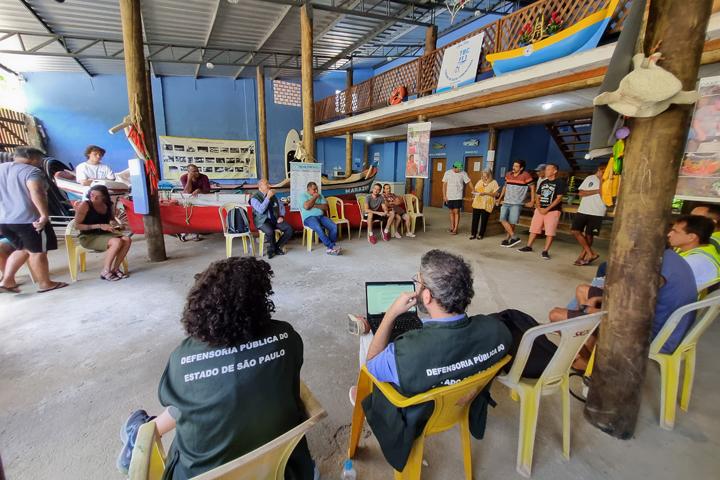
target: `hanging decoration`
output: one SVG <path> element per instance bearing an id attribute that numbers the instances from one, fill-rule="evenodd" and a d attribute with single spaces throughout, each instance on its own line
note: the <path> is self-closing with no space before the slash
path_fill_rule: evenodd
<path id="1" fill-rule="evenodd" d="M 625 145 L 625 139 L 629 136 L 630 132 L 629 127 L 623 126 L 614 133 L 617 140 L 613 146 L 612 151 L 612 155 L 604 172 L 601 187 L 601 197 L 604 203 L 608 206 L 612 206 L 618 194 L 620 185 L 623 164 Z"/>

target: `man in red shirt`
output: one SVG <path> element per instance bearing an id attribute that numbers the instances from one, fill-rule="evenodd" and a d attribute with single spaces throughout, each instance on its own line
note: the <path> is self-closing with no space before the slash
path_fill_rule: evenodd
<path id="1" fill-rule="evenodd" d="M 183 192 L 191 194 L 192 196 L 196 196 L 201 193 L 206 194 L 210 193 L 210 187 L 211 189 L 209 178 L 205 175 L 200 173 L 198 167 L 192 163 L 187 166 L 187 173 L 180 176 L 180 181 L 183 187 Z"/>

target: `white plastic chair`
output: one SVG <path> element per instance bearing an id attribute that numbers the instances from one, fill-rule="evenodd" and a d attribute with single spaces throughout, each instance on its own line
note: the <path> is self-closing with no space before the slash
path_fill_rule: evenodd
<path id="1" fill-rule="evenodd" d="M 684 360 L 685 365 L 680 404 L 682 410 L 687 412 L 694 378 L 696 358 L 696 346 L 700 337 L 720 314 L 720 291 L 714 291 L 706 298 L 677 309 L 668 319 L 665 324 L 650 345 L 649 358 L 659 363 L 661 376 L 660 407 L 660 427 L 666 430 L 673 430 L 675 421 L 680 372 Z M 659 353 L 685 314 L 697 310 L 697 316 L 694 323 L 673 353 L 669 354 Z"/>
<path id="2" fill-rule="evenodd" d="M 564 321 L 537 326 L 526 331 L 521 341 L 511 369 L 507 375 L 497 377 L 498 381 L 512 390 L 520 398 L 520 423 L 516 470 L 524 477 L 530 477 L 531 473 L 534 443 L 541 396 L 548 395 L 559 391 L 562 397 L 563 451 L 565 458 L 569 460 L 570 440 L 570 415 L 569 370 L 576 356 L 588 338 L 598 326 L 605 312 L 599 312 L 587 315 Z M 560 332 L 560 342 L 556 351 L 540 378 L 536 379 L 528 379 L 521 376 L 529 357 L 533 344 L 538 337 L 554 332 Z"/>
<path id="3" fill-rule="evenodd" d="M 237 203 L 229 202 L 231 203 L 226 203 L 219 207 L 219 213 L 224 234 L 226 241 L 226 257 L 229 258 L 232 256 L 232 243 L 235 238 L 241 238 L 243 242 L 243 250 L 244 254 L 248 254 L 248 242 L 252 253 L 255 256 L 254 243 L 251 232 L 249 231 L 241 233 L 228 233 L 228 225 L 227 218 L 228 212 L 235 208 L 239 208 L 245 211 L 246 217 L 247 219 L 247 211 L 246 207 Z"/>
<path id="4" fill-rule="evenodd" d="M 77 239 L 79 233 L 75 228 L 75 220 L 72 220 L 66 225 L 64 237 L 66 248 L 70 276 L 72 281 L 76 282 L 78 278 L 78 262 L 80 272 L 86 272 L 86 254 L 89 252 L 95 252 L 81 246 Z M 125 274 L 129 274 L 129 269 L 127 257 L 122 261 L 122 267 Z"/>
<path id="5" fill-rule="evenodd" d="M 420 204 L 419 199 L 416 195 L 412 194 L 404 194 L 405 199 L 406 209 L 409 216 L 410 216 L 412 233 L 415 234 L 416 221 L 418 218 L 422 219 L 423 227 L 423 231 L 426 232 L 426 226 L 425 222 L 424 215 L 420 210 Z"/>

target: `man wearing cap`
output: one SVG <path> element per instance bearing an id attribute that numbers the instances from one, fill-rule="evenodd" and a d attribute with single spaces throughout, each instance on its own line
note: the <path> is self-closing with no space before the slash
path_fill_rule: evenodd
<path id="1" fill-rule="evenodd" d="M 546 178 L 545 175 L 545 171 L 546 165 L 545 163 L 541 163 L 536 167 L 535 171 L 537 175 L 536 187 L 536 191 L 538 191 L 541 182 Z"/>
<path id="2" fill-rule="evenodd" d="M 443 199 L 450 211 L 450 226 L 449 233 L 453 235 L 457 234 L 459 224 L 460 210 L 462 207 L 465 188 L 471 181 L 467 174 L 463 169 L 463 162 L 455 161 L 452 169 L 445 172 L 442 180 L 443 184 Z"/>

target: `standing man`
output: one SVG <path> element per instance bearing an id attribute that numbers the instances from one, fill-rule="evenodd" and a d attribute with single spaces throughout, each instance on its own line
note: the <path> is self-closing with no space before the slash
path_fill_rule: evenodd
<path id="1" fill-rule="evenodd" d="M 535 200 L 535 186 L 533 178 L 529 173 L 525 171 L 525 160 L 515 160 L 512 166 L 512 170 L 505 175 L 505 184 L 501 192 L 498 202 L 501 206 L 500 215 L 500 221 L 506 232 L 506 239 L 501 242 L 501 246 L 509 248 L 514 246 L 520 243 L 520 239 L 515 236 L 515 227 L 519 220 L 520 214 L 523 204 L 527 207 L 533 207 Z M 530 201 L 526 203 L 525 202 L 529 190 L 530 194 Z"/>
<path id="2" fill-rule="evenodd" d="M 547 165 L 545 163 L 541 163 L 536 167 L 535 171 L 537 175 L 536 188 L 536 192 L 539 188 L 540 184 L 545 178 L 545 169 Z"/>
<path id="3" fill-rule="evenodd" d="M 40 169 L 44 155 L 39 149 L 22 147 L 16 150 L 13 163 L 0 164 L 0 234 L 9 240 L 15 249 L 8 258 L 0 287 L 0 292 L 20 293 L 14 275 L 29 258 L 30 267 L 38 285 L 38 294 L 68 286 L 63 282 L 54 282 L 50 280 L 47 251 L 57 249 L 57 240 L 49 219 L 47 196 L 48 183 L 44 174 Z"/>
<path id="4" fill-rule="evenodd" d="M 366 211 L 361 213 L 366 214 L 367 222 L 367 229 L 368 241 L 373 245 L 378 242 L 373 232 L 373 225 L 374 217 L 380 217 L 382 237 L 384 241 L 389 241 L 390 237 L 389 230 L 391 219 L 387 219 L 384 230 L 382 224 L 382 219 L 389 215 L 384 196 L 381 194 L 382 188 L 381 184 L 377 183 L 373 185 L 370 195 L 366 195 L 365 200 L 365 205 Z"/>
<path id="5" fill-rule="evenodd" d="M 583 249 L 580 255 L 573 265 L 579 266 L 588 265 L 599 258 L 599 254 L 592 250 L 593 238 L 599 234 L 605 212 L 607 208 L 600 195 L 601 181 L 606 164 L 599 165 L 596 173 L 586 177 L 579 187 L 578 191 L 581 201 L 571 227 L 572 234 Z"/>
<path id="6" fill-rule="evenodd" d="M 273 258 L 276 255 L 285 255 L 283 248 L 293 236 L 293 228 L 284 220 L 285 212 L 285 206 L 279 201 L 275 195 L 275 191 L 270 188 L 269 183 L 266 179 L 261 179 L 258 183 L 258 192 L 253 195 L 250 201 L 254 223 L 257 229 L 265 233 L 266 250 L 269 258 Z M 282 235 L 276 243 L 275 236 L 275 230 L 282 230 Z"/>
<path id="7" fill-rule="evenodd" d="M 180 177 L 180 181 L 183 188 L 183 192 L 191 195 L 195 197 L 199 194 L 209 194 L 211 189 L 209 177 L 201 173 L 196 165 L 190 163 L 187 167 L 187 172 Z"/>
<path id="8" fill-rule="evenodd" d="M 93 180 L 115 180 L 115 175 L 110 167 L 101 163 L 102 159 L 106 152 L 104 148 L 94 145 L 89 145 L 86 149 L 84 153 L 87 160 L 76 167 L 76 181 L 86 186 L 91 185 Z"/>
<path id="9" fill-rule="evenodd" d="M 326 200 L 323 195 L 319 193 L 317 185 L 314 181 L 307 184 L 307 191 L 302 194 L 300 200 L 302 204 L 301 213 L 303 224 L 318 234 L 319 238 L 326 247 L 326 253 L 329 255 L 340 255 L 341 249 L 336 245 L 337 235 L 337 225 L 325 215 L 328 211 L 328 205 Z M 329 235 L 324 234 L 326 229 Z"/>
<path id="10" fill-rule="evenodd" d="M 463 162 L 455 161 L 452 169 L 445 172 L 442 180 L 443 184 L 443 199 L 450 211 L 450 228 L 448 232 L 453 235 L 457 234 L 460 216 L 460 210 L 463 205 L 463 198 L 466 185 L 470 183 L 470 179 L 466 172 L 462 170 L 463 166 Z"/>
<path id="11" fill-rule="evenodd" d="M 535 197 L 535 209 L 531 223 L 530 231 L 530 235 L 526 246 L 518 249 L 518 251 L 525 252 L 531 252 L 533 243 L 538 235 L 544 230 L 546 235 L 545 246 L 541 254 L 542 258 L 546 260 L 550 260 L 549 250 L 553 242 L 562 211 L 562 197 L 567 192 L 567 187 L 564 180 L 557 178 L 558 166 L 552 163 L 548 163 L 545 172 L 545 178 L 539 188 L 538 193 Z"/>

